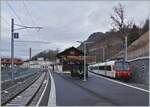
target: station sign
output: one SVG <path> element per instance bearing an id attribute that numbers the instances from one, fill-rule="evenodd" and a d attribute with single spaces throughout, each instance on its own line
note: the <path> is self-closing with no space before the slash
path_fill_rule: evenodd
<path id="1" fill-rule="evenodd" d="M 67 56 L 63 59 L 67 60 L 71 60 L 74 61 L 72 60 L 77 61 L 84 61 L 84 56 Z M 89 61 L 95 61 L 96 60 L 96 56 L 85 56 L 86 60 Z"/>
<path id="2" fill-rule="evenodd" d="M 18 39 L 19 37 L 19 33 L 15 33 L 17 32 L 13 33 L 14 39 Z"/>

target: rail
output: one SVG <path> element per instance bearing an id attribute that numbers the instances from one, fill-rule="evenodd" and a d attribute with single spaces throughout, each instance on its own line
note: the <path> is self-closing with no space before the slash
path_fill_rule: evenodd
<path id="1" fill-rule="evenodd" d="M 2 99 L 1 100 L 1 105 L 12 106 L 25 106 L 30 104 L 38 92 L 42 85 L 46 77 L 46 72 L 42 72 L 44 73 L 39 73 L 29 78 L 22 83 L 14 86 L 2 91 L 1 94 L 2 98 L 1 96 Z"/>

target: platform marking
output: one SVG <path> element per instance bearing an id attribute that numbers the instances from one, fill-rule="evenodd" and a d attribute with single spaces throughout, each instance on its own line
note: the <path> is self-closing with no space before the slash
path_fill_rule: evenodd
<path id="1" fill-rule="evenodd" d="M 39 105 L 41 101 L 44 96 L 46 90 L 49 82 L 48 78 L 49 79 L 48 77 L 46 81 L 45 79 L 43 83 L 46 83 L 45 87 L 40 97 L 40 98 L 37 103 L 36 106 L 40 106 Z"/>
<path id="2" fill-rule="evenodd" d="M 148 90 L 146 90 L 142 88 L 137 87 L 127 84 L 121 82 L 111 79 L 104 77 L 101 76 L 93 73 L 89 73 L 96 76 L 110 81 L 113 82 L 123 85 L 133 88 L 138 89 L 138 90 L 150 93 L 150 91 Z"/>
<path id="3" fill-rule="evenodd" d="M 49 71 L 51 79 L 51 88 L 48 102 L 48 106 L 56 106 L 56 94 L 55 83 L 50 71 Z"/>

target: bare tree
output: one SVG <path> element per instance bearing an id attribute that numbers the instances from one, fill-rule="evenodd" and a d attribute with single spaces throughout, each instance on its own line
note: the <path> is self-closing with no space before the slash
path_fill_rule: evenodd
<path id="1" fill-rule="evenodd" d="M 124 7 L 119 3 L 117 7 L 116 5 L 113 9 L 113 12 L 110 17 L 111 17 L 112 21 L 113 20 L 112 24 L 113 28 L 116 28 L 114 29 L 118 30 L 122 32 L 125 26 L 125 14 Z"/>
<path id="2" fill-rule="evenodd" d="M 120 37 L 123 41 L 124 40 L 124 36 L 127 36 L 131 27 L 133 26 L 133 20 L 129 21 L 126 21 L 124 6 L 123 5 L 119 3 L 117 7 L 116 5 L 113 9 L 113 12 L 110 17 L 112 20 L 113 21 L 111 25 L 112 25 L 113 29 L 120 32 L 121 33 Z"/>
<path id="3" fill-rule="evenodd" d="M 119 3 L 117 7 L 116 5 L 113 9 L 113 12 L 110 17 L 111 17 L 111 18 L 113 21 L 112 25 L 114 29 L 115 28 L 120 34 L 119 35 L 121 36 L 119 36 L 124 43 L 122 44 L 125 45 L 124 52 L 124 59 L 127 60 L 127 36 L 129 32 L 130 23 L 126 24 L 125 21 L 125 14 L 124 7 Z"/>

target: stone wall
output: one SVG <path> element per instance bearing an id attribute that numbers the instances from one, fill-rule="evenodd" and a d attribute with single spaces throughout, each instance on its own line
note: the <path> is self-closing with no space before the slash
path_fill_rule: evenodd
<path id="1" fill-rule="evenodd" d="M 138 39 L 131 44 L 128 48 L 128 60 L 133 59 L 140 57 L 150 56 L 149 55 L 149 32 L 144 33 L 139 39 Z"/>
<path id="2" fill-rule="evenodd" d="M 133 50 L 130 52 L 128 52 L 128 60 L 133 59 L 140 57 L 150 56 L 149 55 L 149 43 L 146 44 L 140 48 Z"/>
<path id="3" fill-rule="evenodd" d="M 143 84 L 148 85 L 149 83 L 149 58 L 147 57 L 140 57 L 142 58 L 138 58 L 133 60 L 129 60 L 129 61 L 131 68 L 131 69 L 133 73 L 131 81 L 132 81 Z"/>

